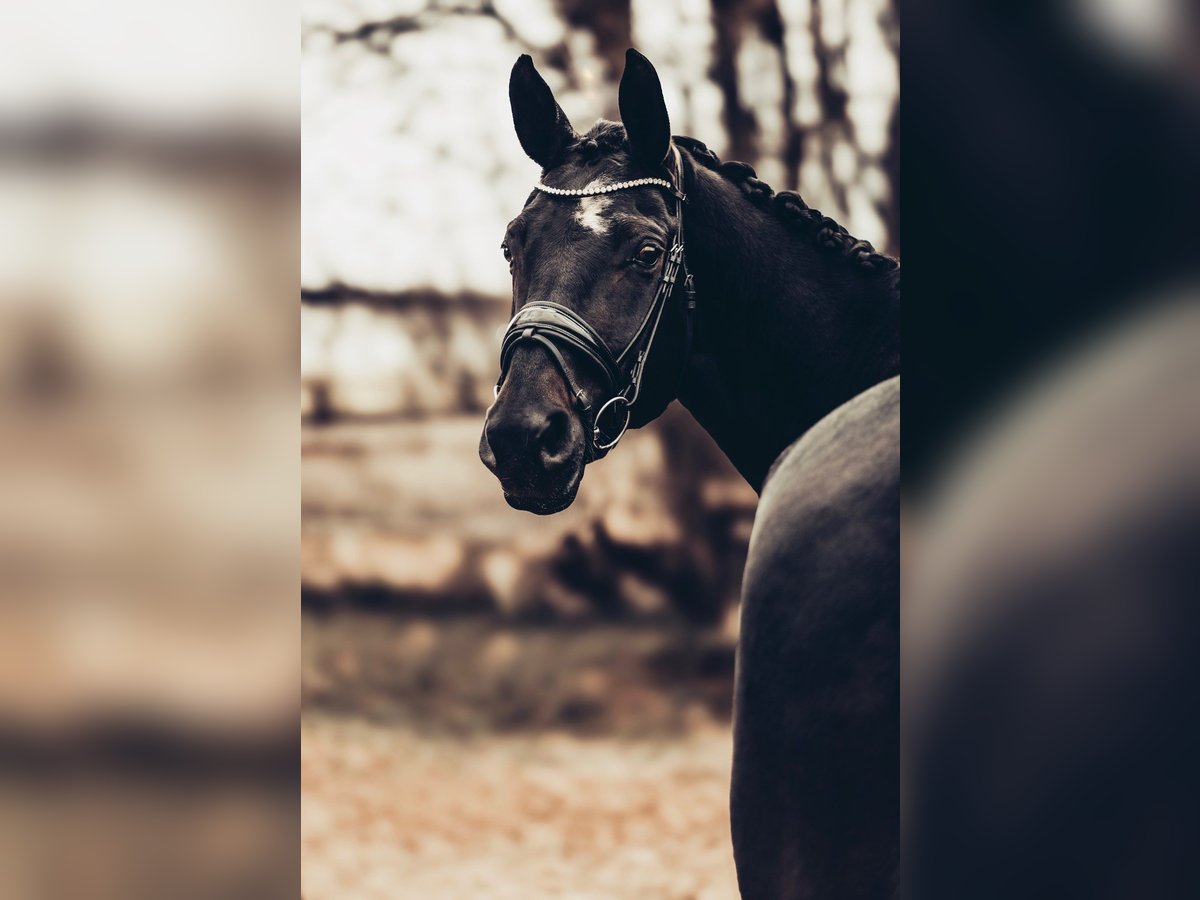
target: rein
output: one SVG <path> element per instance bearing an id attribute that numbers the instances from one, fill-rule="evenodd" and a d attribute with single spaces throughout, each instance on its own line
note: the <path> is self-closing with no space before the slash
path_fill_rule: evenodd
<path id="1" fill-rule="evenodd" d="M 531 301 L 518 311 L 507 326 L 501 346 L 500 377 L 493 392 L 498 395 L 516 346 L 524 341 L 535 341 L 546 348 L 560 371 L 577 407 L 584 416 L 591 414 L 595 404 L 578 384 L 562 348 L 584 355 L 604 376 L 606 398 L 592 414 L 592 444 L 599 459 L 616 445 L 629 427 L 633 408 L 640 394 L 643 370 L 654 342 L 663 313 L 678 283 L 682 280 L 686 297 L 684 367 L 690 352 L 693 313 L 696 303 L 692 277 L 687 270 L 684 247 L 683 205 L 688 200 L 683 190 L 683 164 L 678 150 L 672 145 L 677 171 L 677 184 L 665 178 L 647 177 L 590 188 L 570 189 L 554 188 L 539 182 L 534 189 L 548 195 L 575 198 L 611 193 L 615 191 L 651 187 L 664 189 L 674 198 L 677 227 L 653 301 L 634 335 L 622 350 L 614 355 L 606 343 L 586 320 L 565 306 L 549 301 Z M 603 431 L 602 418 L 615 415 L 616 430 L 607 434 Z M 631 356 L 634 360 L 626 376 L 622 368 Z"/>

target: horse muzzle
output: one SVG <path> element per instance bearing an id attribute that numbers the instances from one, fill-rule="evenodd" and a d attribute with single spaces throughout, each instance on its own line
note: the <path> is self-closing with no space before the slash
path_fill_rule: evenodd
<path id="1" fill-rule="evenodd" d="M 546 515 L 570 505 L 576 495 L 588 457 L 588 435 L 580 416 L 573 410 L 556 406 L 526 403 L 502 395 L 489 411 L 479 446 L 480 459 L 500 482 L 506 501 L 515 508 Z"/>

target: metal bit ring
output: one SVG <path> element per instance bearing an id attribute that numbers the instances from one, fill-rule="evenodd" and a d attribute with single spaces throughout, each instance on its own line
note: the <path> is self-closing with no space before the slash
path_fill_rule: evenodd
<path id="1" fill-rule="evenodd" d="M 597 450 L 605 451 L 609 450 L 617 444 L 628 428 L 631 417 L 631 407 L 627 398 L 623 395 L 617 395 L 604 403 L 597 412 L 594 420 L 593 441 Z M 601 429 L 601 421 L 607 410 L 619 402 L 624 405 L 624 419 L 615 436 L 606 443 L 603 439 Z"/>

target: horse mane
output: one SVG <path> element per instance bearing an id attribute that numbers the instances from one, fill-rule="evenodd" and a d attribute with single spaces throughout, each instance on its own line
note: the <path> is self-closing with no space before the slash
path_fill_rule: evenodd
<path id="1" fill-rule="evenodd" d="M 886 275 L 889 290 L 899 296 L 899 265 L 897 260 L 876 250 L 870 242 L 856 238 L 835 220 L 808 206 L 796 191 L 776 192 L 767 184 L 756 177 L 755 169 L 748 163 L 736 161 L 724 162 L 702 142 L 692 137 L 675 135 L 673 139 L 678 146 L 686 150 L 695 161 L 736 185 L 747 199 L 757 207 L 771 213 L 791 230 L 806 237 L 821 250 L 871 274 Z M 621 124 L 601 119 L 590 131 L 564 150 L 578 152 L 590 163 L 598 162 L 602 157 L 628 148 L 625 130 Z"/>

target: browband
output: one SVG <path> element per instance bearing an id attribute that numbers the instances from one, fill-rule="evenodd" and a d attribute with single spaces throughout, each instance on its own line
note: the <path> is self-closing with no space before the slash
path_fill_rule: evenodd
<path id="1" fill-rule="evenodd" d="M 555 188 L 539 182 L 534 188 L 539 191 L 557 196 L 579 197 L 599 195 L 625 189 L 646 186 L 657 186 L 665 188 L 679 197 L 683 196 L 669 180 L 658 178 L 648 177 L 610 184 L 601 184 L 591 188 L 567 189 Z"/>

